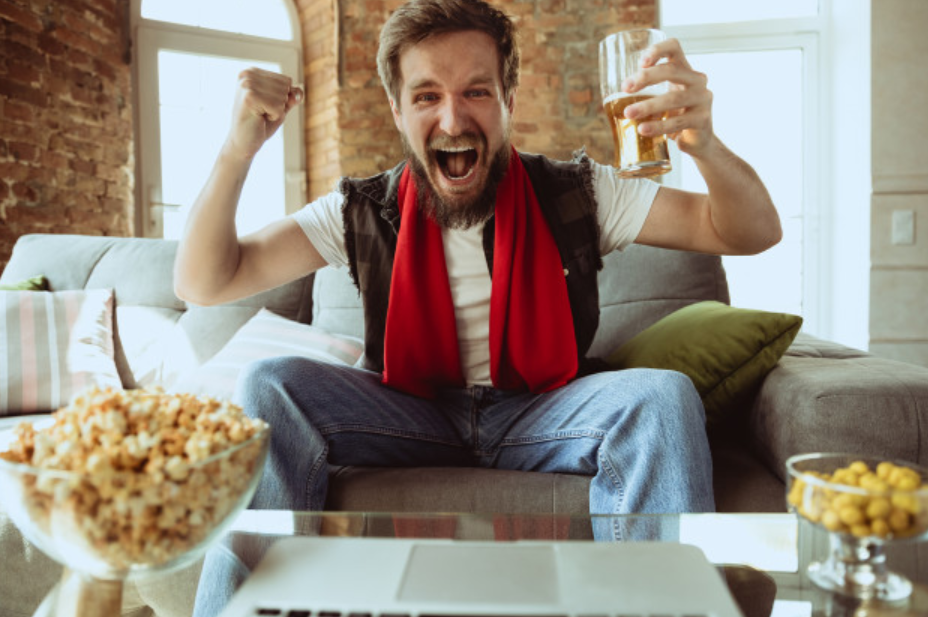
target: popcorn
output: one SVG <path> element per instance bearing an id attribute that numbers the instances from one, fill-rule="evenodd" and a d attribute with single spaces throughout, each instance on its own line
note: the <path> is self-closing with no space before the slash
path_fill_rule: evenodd
<path id="1" fill-rule="evenodd" d="M 0 452 L 0 460 L 32 466 L 31 473 L 18 473 L 12 490 L 18 491 L 18 503 L 27 508 L 30 524 L 37 525 L 44 536 L 55 538 L 55 549 L 94 560 L 100 569 L 124 571 L 134 567 L 163 565 L 204 542 L 212 531 L 234 511 L 248 492 L 263 461 L 266 440 L 252 438 L 268 429 L 265 422 L 245 416 L 240 408 L 225 401 L 149 389 L 121 391 L 92 388 L 76 396 L 69 405 L 53 413 L 53 425 L 39 430 L 24 422 L 15 429 L 15 439 L 7 451 Z M 11 474 L 0 472 L 4 493 Z"/>

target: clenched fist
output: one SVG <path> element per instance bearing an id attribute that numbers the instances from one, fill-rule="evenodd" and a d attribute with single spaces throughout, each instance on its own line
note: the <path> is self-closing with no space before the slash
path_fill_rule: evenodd
<path id="1" fill-rule="evenodd" d="M 232 125 L 225 146 L 226 151 L 240 157 L 252 158 L 284 121 L 288 112 L 302 101 L 304 94 L 301 87 L 293 85 L 291 77 L 257 68 L 249 68 L 240 73 L 235 103 L 233 108 Z"/>

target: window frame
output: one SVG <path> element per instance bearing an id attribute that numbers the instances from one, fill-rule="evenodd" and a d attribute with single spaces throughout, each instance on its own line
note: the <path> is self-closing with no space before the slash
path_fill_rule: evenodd
<path id="1" fill-rule="evenodd" d="M 163 238 L 163 215 L 166 210 L 177 209 L 179 204 L 165 204 L 161 193 L 162 181 L 158 65 L 158 53 L 162 50 L 278 63 L 285 74 L 293 75 L 296 83 L 303 83 L 303 74 L 300 26 L 297 12 L 291 0 L 283 0 L 289 15 L 293 38 L 289 41 L 228 32 L 140 17 L 142 0 L 133 0 L 131 18 L 136 51 L 133 64 L 137 142 L 136 149 L 136 203 L 140 205 L 136 221 L 138 236 Z M 283 139 L 285 214 L 290 214 L 305 206 L 307 189 L 303 121 L 302 114 L 290 114 L 280 129 Z"/>

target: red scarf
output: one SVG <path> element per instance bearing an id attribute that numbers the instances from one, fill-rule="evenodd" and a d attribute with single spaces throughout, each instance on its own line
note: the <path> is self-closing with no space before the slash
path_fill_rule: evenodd
<path id="1" fill-rule="evenodd" d="M 568 383 L 577 373 L 577 349 L 564 271 L 554 239 L 548 227 L 518 153 L 513 149 L 508 170 L 498 188 L 495 210 L 495 239 L 491 294 L 489 339 L 492 383 L 498 389 L 547 392 Z M 394 262 L 386 323 L 383 384 L 421 397 L 434 397 L 440 389 L 465 387 L 459 354 L 455 317 L 444 254 L 441 228 L 418 209 L 416 182 L 407 165 L 400 180 L 398 200 L 401 222 Z"/>

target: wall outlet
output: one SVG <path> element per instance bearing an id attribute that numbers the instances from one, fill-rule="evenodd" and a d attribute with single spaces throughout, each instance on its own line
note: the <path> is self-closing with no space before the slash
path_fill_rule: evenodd
<path id="1" fill-rule="evenodd" d="M 892 236 L 891 240 L 893 245 L 911 245 L 915 243 L 915 214 L 914 210 L 894 210 L 892 213 Z"/>

